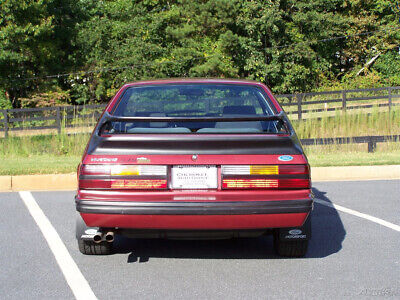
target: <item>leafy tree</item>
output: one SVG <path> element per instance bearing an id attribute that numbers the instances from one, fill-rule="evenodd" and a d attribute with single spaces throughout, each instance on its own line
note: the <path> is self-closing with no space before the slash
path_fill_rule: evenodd
<path id="1" fill-rule="evenodd" d="M 340 44 L 332 43 L 329 47 L 305 42 L 327 37 L 342 32 L 347 20 L 338 18 L 335 14 L 343 1 L 297 1 L 249 1 L 227 0 L 191 1 L 129 1 L 119 0 L 104 2 L 92 2 L 91 19 L 81 27 L 79 40 L 83 49 L 91 50 L 84 54 L 87 68 L 108 66 L 121 67 L 133 65 L 132 69 L 90 75 L 89 83 L 98 88 L 91 88 L 97 99 L 101 100 L 108 94 L 103 91 L 114 90 L 124 81 L 151 78 L 192 76 L 203 77 L 237 77 L 254 79 L 266 82 L 279 92 L 289 92 L 309 89 L 316 81 L 320 72 L 326 72 L 333 68 L 336 59 L 332 54 L 340 48 Z"/>
<path id="2" fill-rule="evenodd" d="M 393 30 L 399 24 L 400 12 L 392 0 L 153 0 L 65 0 L 0 0 L 0 88 L 5 89 L 16 107 L 18 98 L 36 98 L 31 94 L 65 91 L 70 103 L 105 102 L 125 82 L 144 79 L 174 77 L 227 77 L 252 79 L 267 83 L 275 92 L 284 93 L 314 90 L 324 85 L 337 86 L 350 81 L 368 83 L 368 80 L 358 80 L 359 76 L 368 76 L 368 71 L 373 72 L 373 77 L 388 85 L 397 83 L 398 48 L 400 41 L 399 30 Z M 364 73 L 356 75 L 366 62 L 379 54 L 379 59 Z M 72 73 L 67 76 L 48 78 L 43 76 L 63 73 Z M 367 30 L 375 33 L 358 35 Z M 38 78 L 34 80 L 24 80 L 32 77 Z M 392 67 L 384 67 L 387 62 Z"/>
<path id="3" fill-rule="evenodd" d="M 75 65 L 76 61 L 73 54 L 76 48 L 73 43 L 75 32 L 75 24 L 80 16 L 77 2 L 72 0 L 61 1 L 57 0 L 1 0 L 0 5 L 0 86 L 6 90 L 14 106 L 17 105 L 16 101 L 19 97 L 28 95 L 30 91 L 42 88 L 48 89 L 59 81 L 55 80 L 40 81 L 40 78 L 46 75 L 62 73 L 71 70 Z M 30 78 L 39 78 L 34 81 Z"/>

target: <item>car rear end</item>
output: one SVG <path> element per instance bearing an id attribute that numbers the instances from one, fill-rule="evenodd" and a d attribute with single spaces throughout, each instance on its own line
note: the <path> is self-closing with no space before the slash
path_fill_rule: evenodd
<path id="1" fill-rule="evenodd" d="M 79 186 L 76 198 L 77 209 L 80 214 L 77 236 L 81 251 L 86 254 L 101 254 L 109 252 L 115 233 L 135 237 L 202 238 L 220 238 L 256 236 L 273 233 L 279 255 L 300 256 L 305 254 L 310 233 L 309 214 L 312 208 L 312 198 L 309 166 L 300 144 L 287 118 L 265 85 L 252 82 L 211 80 L 203 81 L 188 81 L 163 81 L 138 83 L 124 86 L 106 109 L 93 133 L 78 171 Z"/>

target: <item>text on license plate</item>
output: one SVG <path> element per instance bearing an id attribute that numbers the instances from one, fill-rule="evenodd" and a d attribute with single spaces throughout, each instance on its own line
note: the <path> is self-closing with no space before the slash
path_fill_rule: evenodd
<path id="1" fill-rule="evenodd" d="M 172 187 L 174 189 L 216 189 L 218 186 L 217 166 L 173 166 L 171 171 Z"/>

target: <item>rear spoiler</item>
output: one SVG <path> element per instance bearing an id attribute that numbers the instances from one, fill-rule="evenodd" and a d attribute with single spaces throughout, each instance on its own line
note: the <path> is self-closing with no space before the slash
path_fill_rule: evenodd
<path id="1" fill-rule="evenodd" d="M 134 155 L 157 154 L 232 154 L 285 154 L 290 155 L 303 153 L 300 142 L 284 112 L 272 116 L 240 117 L 206 117 L 202 118 L 188 117 L 131 117 L 113 116 L 106 111 L 99 121 L 92 135 L 88 145 L 86 153 L 94 155 Z M 189 134 L 175 134 L 173 138 L 169 135 L 154 134 L 149 137 L 144 137 L 140 134 L 118 135 L 120 134 L 102 134 L 102 128 L 111 122 L 137 122 L 135 121 L 154 122 L 166 122 L 170 121 L 195 122 L 220 121 L 224 122 L 237 121 L 277 121 L 283 126 L 286 131 L 284 135 L 268 134 L 235 134 L 229 135 L 214 134 L 211 136 L 207 134 L 199 134 L 194 138 Z"/>
<path id="2" fill-rule="evenodd" d="M 262 121 L 280 121 L 285 128 L 288 133 L 292 133 L 292 129 L 288 121 L 285 113 L 282 110 L 280 113 L 273 115 L 269 116 L 265 116 L 231 117 L 146 117 L 136 116 L 132 117 L 128 116 L 118 116 L 112 115 L 107 112 L 104 113 L 98 125 L 98 129 L 97 133 L 100 134 L 101 130 L 105 124 L 112 122 L 227 122 Z"/>

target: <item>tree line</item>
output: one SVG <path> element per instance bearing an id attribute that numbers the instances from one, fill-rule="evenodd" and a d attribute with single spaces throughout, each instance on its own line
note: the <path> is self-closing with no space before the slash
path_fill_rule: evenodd
<path id="1" fill-rule="evenodd" d="M 161 0 L 0 0 L 0 108 L 45 106 L 65 104 L 77 104 L 106 102 L 122 84 L 135 80 L 176 77 L 212 77 L 252 79 L 266 83 L 277 93 L 303 92 L 324 89 L 368 87 L 387 85 L 400 85 L 400 1 L 390 0 Z"/>

